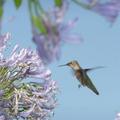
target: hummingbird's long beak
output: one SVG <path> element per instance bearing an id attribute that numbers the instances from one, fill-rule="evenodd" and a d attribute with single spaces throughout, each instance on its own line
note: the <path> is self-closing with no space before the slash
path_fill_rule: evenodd
<path id="1" fill-rule="evenodd" d="M 59 65 L 58 67 L 68 66 L 67 65 L 67 64 L 63 65 Z"/>

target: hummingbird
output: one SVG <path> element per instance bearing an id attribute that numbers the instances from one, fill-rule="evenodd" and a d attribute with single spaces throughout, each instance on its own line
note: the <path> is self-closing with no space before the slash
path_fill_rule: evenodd
<path id="1" fill-rule="evenodd" d="M 96 88 L 87 74 L 87 72 L 95 69 L 102 68 L 104 67 L 101 66 L 92 68 L 88 68 L 84 69 L 81 67 L 80 67 L 79 63 L 75 60 L 72 61 L 64 65 L 59 65 L 60 67 L 63 66 L 68 66 L 72 68 L 74 72 L 74 74 L 81 84 L 77 86 L 80 87 L 81 87 L 81 85 L 85 87 L 87 87 L 91 90 L 97 95 L 99 95 L 99 93 L 97 89 Z"/>

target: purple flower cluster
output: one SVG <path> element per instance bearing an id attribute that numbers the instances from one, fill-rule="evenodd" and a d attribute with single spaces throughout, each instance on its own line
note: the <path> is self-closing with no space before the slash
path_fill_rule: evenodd
<path id="1" fill-rule="evenodd" d="M 115 120 L 120 120 L 120 113 L 117 113 Z"/>
<path id="2" fill-rule="evenodd" d="M 16 119 L 37 120 L 44 120 L 50 117 L 56 105 L 56 97 L 57 87 L 56 82 L 52 80 L 51 75 L 51 71 L 47 68 L 45 66 L 36 52 L 29 49 L 21 49 L 20 51 L 18 45 L 15 46 L 10 56 L 11 57 L 6 58 L 4 57 L 3 52 L 6 46 L 6 42 L 8 41 L 10 37 L 9 33 L 6 34 L 0 37 L 0 120 L 11 120 Z M 37 82 L 29 81 L 25 81 L 23 80 L 27 78 L 32 78 L 37 79 Z"/>
<path id="3" fill-rule="evenodd" d="M 118 16 L 120 11 L 120 0 L 111 0 L 104 3 L 101 2 L 97 0 L 88 0 L 89 3 L 91 3 L 95 1 L 96 1 L 92 8 L 90 9 L 93 11 L 105 17 L 109 22 L 114 23 L 114 22 Z"/>
<path id="4" fill-rule="evenodd" d="M 61 44 L 65 42 L 77 43 L 82 39 L 77 35 L 72 35 L 70 31 L 74 26 L 77 20 L 77 19 L 70 21 L 66 24 L 63 23 L 63 19 L 68 8 L 68 3 L 65 1 L 64 1 L 62 6 L 59 9 L 58 7 L 56 8 L 52 11 L 47 13 L 47 11 L 45 14 L 43 18 L 42 17 L 42 21 L 46 31 L 46 34 L 40 33 L 34 25 L 33 28 L 33 40 L 36 45 L 37 45 L 37 49 L 38 53 L 45 63 L 50 63 L 55 59 L 59 59 L 60 57 L 60 52 Z"/>

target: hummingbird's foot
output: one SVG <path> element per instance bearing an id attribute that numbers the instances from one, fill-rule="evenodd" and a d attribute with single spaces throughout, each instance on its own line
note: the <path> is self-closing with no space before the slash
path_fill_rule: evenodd
<path id="1" fill-rule="evenodd" d="M 79 84 L 78 87 L 79 88 L 82 86 Z"/>
<path id="2" fill-rule="evenodd" d="M 53 117 L 55 115 L 54 111 L 53 113 Z"/>

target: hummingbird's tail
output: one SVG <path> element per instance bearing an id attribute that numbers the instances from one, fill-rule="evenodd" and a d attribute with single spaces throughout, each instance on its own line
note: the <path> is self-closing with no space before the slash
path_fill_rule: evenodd
<path id="1" fill-rule="evenodd" d="M 90 89 L 97 95 L 99 95 L 99 92 L 98 91 L 90 79 L 88 78 L 89 79 L 86 86 Z"/>
<path id="2" fill-rule="evenodd" d="M 83 75 L 85 80 L 85 83 L 86 87 L 87 87 L 91 90 L 97 95 L 99 95 L 99 93 L 95 86 L 92 82 L 91 80 L 85 71 L 83 71 Z"/>

